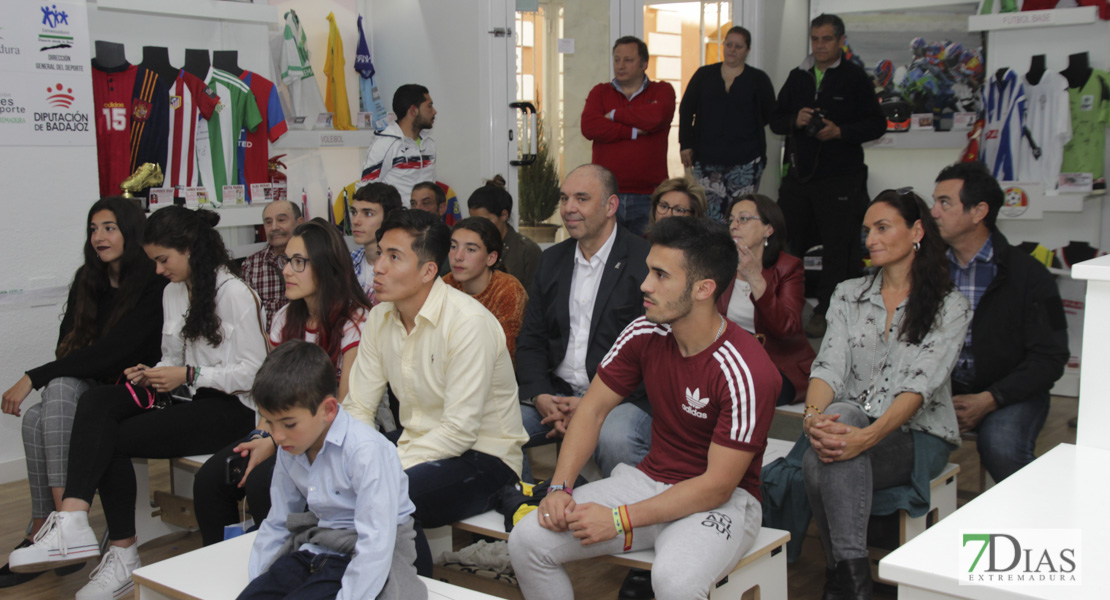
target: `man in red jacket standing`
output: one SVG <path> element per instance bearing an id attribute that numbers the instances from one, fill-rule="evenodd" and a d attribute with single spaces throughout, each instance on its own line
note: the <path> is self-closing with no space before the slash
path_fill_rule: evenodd
<path id="1" fill-rule="evenodd" d="M 639 38 L 628 36 L 617 39 L 613 49 L 614 78 L 611 82 L 597 84 L 588 95 L 581 118 L 581 129 L 584 137 L 593 141 L 592 163 L 604 166 L 615 174 L 619 188 L 618 222 L 637 235 L 642 235 L 648 224 L 650 212 L 650 195 L 661 182 L 668 178 L 667 157 L 668 136 L 676 105 L 675 92 L 670 83 L 649 80 L 646 74 L 649 58 L 647 45 Z"/>

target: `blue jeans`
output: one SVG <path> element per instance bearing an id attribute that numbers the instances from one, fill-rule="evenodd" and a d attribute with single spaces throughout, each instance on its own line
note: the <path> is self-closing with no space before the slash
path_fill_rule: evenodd
<path id="1" fill-rule="evenodd" d="M 247 587 L 238 595 L 238 600 L 258 600 L 281 599 L 285 600 L 335 598 L 341 588 L 341 581 L 351 557 L 331 554 L 316 554 L 306 551 L 299 551 L 279 557 L 267 571 L 249 583 Z"/>
<path id="2" fill-rule="evenodd" d="M 637 236 L 641 236 L 647 231 L 651 209 L 651 194 L 618 193 L 619 203 L 617 215 L 618 222 Z"/>
<path id="3" fill-rule="evenodd" d="M 1035 459 L 1034 451 L 1037 437 L 1044 426 L 1049 409 L 1049 395 L 1003 407 L 987 415 L 975 430 L 978 435 L 977 445 L 982 464 L 988 471 L 995 482 L 1000 482 Z"/>
<path id="4" fill-rule="evenodd" d="M 633 402 L 625 402 L 613 409 L 604 421 L 594 455 L 594 459 L 602 473 L 602 477 L 609 477 L 616 465 L 624 463 L 635 467 L 646 455 L 651 445 L 651 416 Z M 550 427 L 541 423 L 542 417 L 534 406 L 521 405 L 521 410 L 524 427 L 529 436 L 529 441 L 525 444 L 525 448 L 533 447 L 555 442 L 556 438 L 546 438 L 546 434 L 551 431 Z M 522 481 L 533 482 L 528 456 L 525 452 L 522 474 Z"/>

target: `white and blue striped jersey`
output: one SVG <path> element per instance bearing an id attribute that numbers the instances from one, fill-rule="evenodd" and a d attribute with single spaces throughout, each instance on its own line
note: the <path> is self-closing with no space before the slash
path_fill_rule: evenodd
<path id="1" fill-rule="evenodd" d="M 1026 117 L 1025 96 L 1024 88 L 1018 75 L 1011 69 L 1007 69 L 1001 79 L 994 77 L 990 78 L 986 102 L 986 126 L 983 131 L 980 157 L 998 181 L 1012 181 L 1016 179 L 1021 140 Z"/>

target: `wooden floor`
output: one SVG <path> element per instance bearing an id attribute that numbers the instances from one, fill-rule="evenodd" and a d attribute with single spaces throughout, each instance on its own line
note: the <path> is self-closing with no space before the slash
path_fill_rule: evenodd
<path id="1" fill-rule="evenodd" d="M 812 527 L 805 541 L 801 559 L 789 568 L 789 597 L 793 600 L 815 599 L 820 597 L 824 578 L 824 556 Z M 625 568 L 593 562 L 583 561 L 567 567 L 578 598 L 614 600 L 626 572 Z M 30 502 L 25 481 L 0 485 L 0 548 L 13 548 L 21 539 L 30 511 Z M 51 572 L 20 586 L 0 590 L 0 597 L 24 600 L 72 598 L 77 590 L 83 586 L 95 565 L 90 562 L 81 572 L 64 577 L 58 577 Z M 1046 425 L 1038 440 L 1037 453 L 1042 454 L 1058 444 L 1075 442 L 1076 430 L 1068 426 L 1068 420 L 1076 416 L 1078 403 L 1075 398 L 1054 397 Z M 145 565 L 197 548 L 201 545 L 199 532 L 165 537 L 145 545 L 139 551 Z M 962 465 L 959 477 L 960 505 L 978 492 L 979 462 L 973 443 L 966 443 L 949 460 Z M 779 439 L 795 439 L 800 432 L 800 420 L 795 417 L 776 416 L 770 436 Z M 533 454 L 534 468 L 537 476 L 549 475 L 554 465 L 554 446 L 548 446 Z M 153 486 L 157 489 L 169 489 L 167 461 L 153 461 L 150 469 Z M 92 526 L 99 532 L 105 529 L 103 513 L 95 504 L 90 519 Z M 894 594 L 877 590 L 876 599 L 895 598 Z M 520 598 L 507 588 L 502 596 L 506 598 Z"/>

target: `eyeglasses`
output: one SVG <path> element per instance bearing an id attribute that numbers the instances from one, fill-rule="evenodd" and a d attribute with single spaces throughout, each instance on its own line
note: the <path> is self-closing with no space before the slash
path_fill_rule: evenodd
<path id="1" fill-rule="evenodd" d="M 291 265 L 294 272 L 303 272 L 310 259 L 297 256 L 290 258 L 283 255 L 277 257 L 279 269 L 283 270 L 287 264 Z"/>
<path id="2" fill-rule="evenodd" d="M 745 225 L 754 220 L 756 221 L 763 222 L 763 219 L 757 216 L 747 215 L 742 215 L 735 218 L 729 216 L 728 223 L 730 226 L 737 223 Z"/>
<path id="3" fill-rule="evenodd" d="M 676 216 L 685 216 L 692 214 L 693 210 L 691 209 L 678 206 L 672 206 L 664 202 L 660 202 L 657 206 L 658 211 L 664 214 L 670 213 Z"/>

